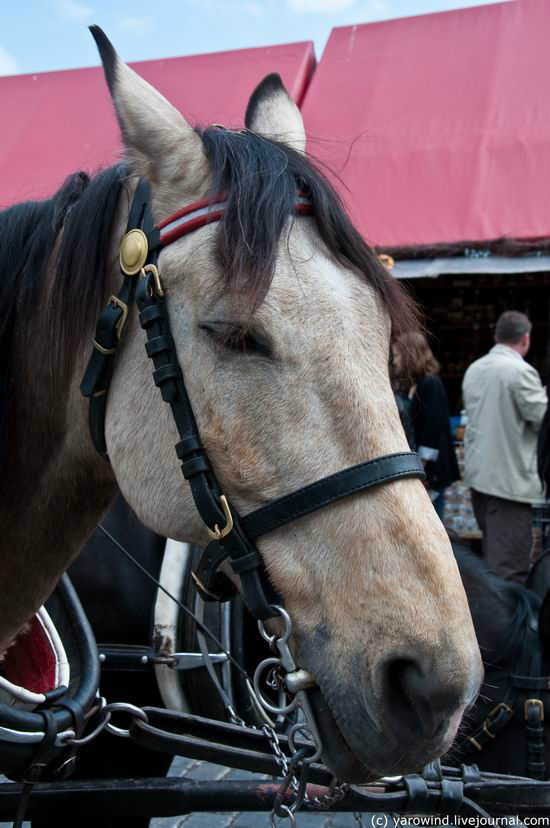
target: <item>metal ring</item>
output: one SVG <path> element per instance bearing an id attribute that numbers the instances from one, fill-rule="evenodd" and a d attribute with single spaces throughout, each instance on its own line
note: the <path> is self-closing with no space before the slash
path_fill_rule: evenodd
<path id="1" fill-rule="evenodd" d="M 140 708 L 128 703 L 118 702 L 120 703 L 110 703 L 104 708 L 104 712 L 110 714 L 116 712 L 124 712 L 129 714 L 134 718 L 138 718 L 148 724 L 148 718 L 146 713 Z M 126 730 L 111 724 L 108 720 L 105 726 L 106 732 L 120 737 L 127 738 L 131 737 L 129 729 Z"/>
<path id="2" fill-rule="evenodd" d="M 274 635 L 270 635 L 265 628 L 264 622 L 260 620 L 258 623 L 258 628 L 261 635 L 264 639 L 271 647 L 275 641 L 282 643 L 287 643 L 292 633 L 292 623 L 289 614 L 281 607 L 277 605 L 272 605 L 272 609 L 276 610 L 279 615 L 285 622 L 285 630 L 282 636 Z"/>
<path id="3" fill-rule="evenodd" d="M 111 713 L 109 712 L 104 713 L 104 708 L 101 712 L 102 716 L 97 726 L 88 734 L 84 737 L 80 738 L 68 738 L 65 740 L 66 744 L 73 746 L 80 746 L 88 744 L 100 734 L 106 727 L 111 717 Z"/>
<path id="4" fill-rule="evenodd" d="M 55 747 L 63 747 L 67 744 L 71 744 L 76 734 L 74 729 L 69 729 L 60 733 L 56 736 L 55 743 Z"/>
<path id="5" fill-rule="evenodd" d="M 311 755 L 303 757 L 301 760 L 303 764 L 310 764 L 316 761 L 320 758 L 322 751 L 322 747 L 318 745 L 311 731 L 305 722 L 298 722 L 291 727 L 288 733 L 288 745 L 293 754 L 297 753 L 299 750 L 303 750 L 305 746 L 297 746 L 294 741 L 294 738 L 297 733 L 301 732 L 308 735 L 311 739 L 311 743 L 308 743 L 307 748 L 311 747 L 312 751 Z"/>
<path id="6" fill-rule="evenodd" d="M 285 817 L 279 817 L 279 819 L 289 819 L 290 828 L 296 828 L 296 818 L 291 808 L 284 804 L 279 805 L 280 810 L 285 812 Z M 270 822 L 271 828 L 277 828 L 277 823 L 275 820 L 278 816 L 272 811 L 270 815 Z"/>
<path id="7" fill-rule="evenodd" d="M 272 657 L 261 662 L 256 669 L 253 680 L 254 688 L 257 697 L 262 706 L 271 713 L 278 714 L 284 714 L 289 712 L 295 708 L 297 704 L 297 697 L 294 697 L 288 705 L 281 707 L 277 707 L 266 700 L 259 686 L 262 675 L 265 670 L 268 666 L 280 666 L 280 659 Z"/>

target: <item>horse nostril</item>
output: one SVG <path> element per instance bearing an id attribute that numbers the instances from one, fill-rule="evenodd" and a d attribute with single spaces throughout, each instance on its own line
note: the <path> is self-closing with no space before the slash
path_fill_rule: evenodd
<path id="1" fill-rule="evenodd" d="M 390 708 L 397 708 L 404 724 L 415 730 L 421 729 L 425 737 L 434 737 L 438 730 L 447 726 L 449 718 L 461 707 L 461 689 L 451 680 L 444 682 L 435 675 L 433 670 L 423 669 L 422 665 L 413 659 L 398 658 L 387 662 L 385 666 L 385 680 L 383 684 Z"/>

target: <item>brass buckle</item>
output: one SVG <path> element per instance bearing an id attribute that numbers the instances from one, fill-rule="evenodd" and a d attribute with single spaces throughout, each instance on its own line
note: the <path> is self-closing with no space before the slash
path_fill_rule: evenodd
<path id="1" fill-rule="evenodd" d="M 510 719 L 513 715 L 513 710 L 508 705 L 503 702 L 501 702 L 494 707 L 487 716 L 483 723 L 482 728 L 488 737 L 495 739 L 496 735 L 489 730 L 489 725 L 491 725 L 500 713 L 502 711 L 506 712 Z"/>
<path id="2" fill-rule="evenodd" d="M 121 300 L 115 295 L 111 295 L 109 299 L 110 303 L 118 307 L 122 310 L 122 315 L 116 324 L 116 328 L 117 336 L 119 342 L 126 322 L 128 314 L 128 306 Z"/>
<path id="3" fill-rule="evenodd" d="M 544 721 L 544 705 L 542 701 L 538 699 L 531 698 L 526 700 L 524 704 L 524 716 L 525 720 L 528 720 L 528 706 L 533 705 L 537 707 L 539 711 L 540 721 Z"/>
<path id="4" fill-rule="evenodd" d="M 141 278 L 146 279 L 148 272 L 152 275 L 154 282 L 154 286 L 155 293 L 159 299 L 164 297 L 164 291 L 161 284 L 159 275 L 157 267 L 153 264 L 149 264 L 142 268 L 141 269 Z"/>
<path id="5" fill-rule="evenodd" d="M 197 588 L 205 594 L 217 601 L 222 601 L 222 596 L 214 593 L 207 589 L 199 578 L 194 571 L 191 571 L 191 576 Z"/>
<path id="6" fill-rule="evenodd" d="M 110 355 L 116 353 L 117 348 L 105 348 L 100 345 L 95 339 L 92 339 L 93 347 L 97 350 L 102 354 L 105 355 Z"/>
<path id="7" fill-rule="evenodd" d="M 233 530 L 233 518 L 225 495 L 221 495 L 219 499 L 223 510 L 226 521 L 226 526 L 222 529 L 219 528 L 218 524 L 215 525 L 213 531 L 207 527 L 207 531 L 210 538 L 218 541 L 227 536 Z"/>

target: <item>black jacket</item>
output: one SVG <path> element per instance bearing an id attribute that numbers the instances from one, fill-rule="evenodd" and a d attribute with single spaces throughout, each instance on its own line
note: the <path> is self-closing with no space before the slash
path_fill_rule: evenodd
<path id="1" fill-rule="evenodd" d="M 449 420 L 450 411 L 446 390 L 438 374 L 429 374 L 418 381 L 416 391 L 411 400 L 410 413 L 417 451 L 426 463 L 426 473 L 430 487 L 434 489 L 444 489 L 460 477 Z"/>

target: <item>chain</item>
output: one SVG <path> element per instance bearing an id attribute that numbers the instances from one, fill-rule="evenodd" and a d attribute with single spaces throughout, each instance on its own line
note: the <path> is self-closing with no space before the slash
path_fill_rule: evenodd
<path id="1" fill-rule="evenodd" d="M 289 731 L 288 742 L 293 756 L 287 756 L 283 750 L 278 735 L 272 726 L 264 724 L 262 728 L 283 778 L 275 798 L 271 816 L 271 827 L 276 828 L 276 819 L 289 820 L 289 828 L 296 828 L 295 812 L 304 805 L 310 808 L 326 810 L 342 799 L 350 788 L 349 784 L 338 784 L 336 778 L 332 782 L 326 795 L 310 797 L 306 794 L 309 765 L 320 757 L 322 747 L 312 710 L 303 688 L 299 684 L 290 703 L 274 705 L 263 696 L 259 687 L 259 679 L 268 666 L 268 686 L 281 691 L 285 690 L 285 679 L 298 676 L 297 668 L 287 644 L 292 631 L 292 624 L 289 616 L 282 608 L 276 607 L 285 624 L 285 630 L 282 636 L 270 636 L 259 621 L 260 632 L 277 656 L 265 660 L 258 666 L 254 679 L 254 695 L 259 706 L 268 712 L 287 717 L 290 712 L 300 706 L 307 721 L 294 724 Z M 132 704 L 121 702 L 107 703 L 102 696 L 98 706 L 99 721 L 92 731 L 85 736 L 76 739 L 69 734 L 63 741 L 70 746 L 77 747 L 90 743 L 104 730 L 113 735 L 124 738 L 130 738 L 130 730 L 118 727 L 111 723 L 112 714 L 122 712 L 147 723 L 148 717 L 144 710 Z M 247 727 L 245 722 L 230 705 L 226 705 L 226 713 L 231 723 L 243 727 Z M 297 747 L 293 739 L 299 733 L 306 733 L 311 741 L 311 745 Z M 289 804 L 282 802 L 290 791 L 294 800 Z M 361 828 L 361 818 L 359 814 L 354 816 Z"/>
<path id="2" fill-rule="evenodd" d="M 344 797 L 351 787 L 347 784 L 338 784 L 335 778 L 326 795 L 319 797 L 308 797 L 305 781 L 309 764 L 321 755 L 321 743 L 312 712 L 303 689 L 298 689 L 292 702 L 288 705 L 275 706 L 266 701 L 260 690 L 259 679 L 265 669 L 270 668 L 265 681 L 274 690 L 284 685 L 284 674 L 288 679 L 289 674 L 296 676 L 296 665 L 288 647 L 288 641 L 292 632 L 292 621 L 283 608 L 277 607 L 278 613 L 286 625 L 283 635 L 278 637 L 267 632 L 262 622 L 258 623 L 260 633 L 277 657 L 266 659 L 257 668 L 254 679 L 254 689 L 259 702 L 270 712 L 286 715 L 297 706 L 296 701 L 301 694 L 301 704 L 306 720 L 306 724 L 298 723 L 293 726 L 289 734 L 289 745 L 294 752 L 290 760 L 282 750 L 280 741 L 274 729 L 264 724 L 262 730 L 268 740 L 276 761 L 281 769 L 284 778 L 277 795 L 271 815 L 271 825 L 275 827 L 275 817 L 290 819 L 291 828 L 296 824 L 294 813 L 303 804 L 311 808 L 326 810 Z M 313 753 L 308 756 L 304 748 L 297 750 L 294 744 L 294 737 L 298 732 L 307 733 L 313 742 Z M 282 799 L 289 789 L 293 792 L 295 799 L 291 806 L 282 805 Z M 300 772 L 298 777 L 294 770 Z"/>

